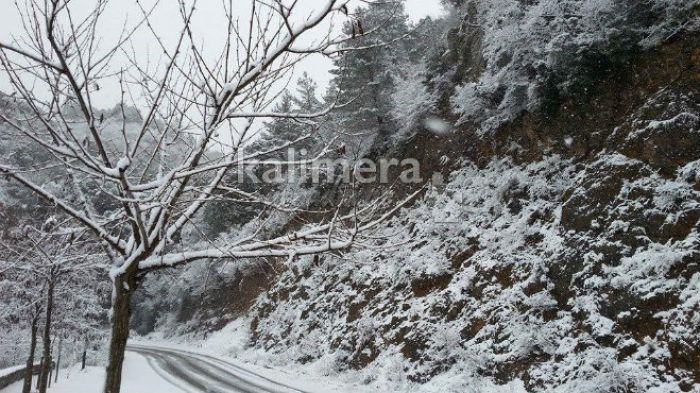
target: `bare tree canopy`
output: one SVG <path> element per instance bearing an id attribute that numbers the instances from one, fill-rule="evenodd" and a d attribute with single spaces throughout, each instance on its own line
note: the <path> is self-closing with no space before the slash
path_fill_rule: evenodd
<path id="1" fill-rule="evenodd" d="M 219 191 L 274 208 L 275 204 L 254 193 L 245 192 L 226 178 L 233 168 L 262 162 L 271 154 L 308 139 L 318 131 L 323 116 L 347 102 L 329 102 L 324 109 L 311 113 L 280 113 L 269 110 L 280 94 L 279 84 L 291 75 L 295 66 L 309 55 L 330 55 L 351 49 L 342 46 L 349 40 L 369 34 L 343 0 L 328 0 L 316 5 L 310 13 L 302 13 L 297 1 L 250 0 L 246 15 L 240 15 L 233 0 L 222 1 L 221 9 L 228 23 L 226 36 L 210 37 L 194 28 L 192 22 L 197 10 L 197 1 L 179 1 L 180 28 L 175 45 L 170 47 L 153 26 L 155 4 L 148 7 L 136 0 L 141 12 L 136 21 L 125 27 L 119 39 L 110 45 L 102 40 L 98 28 L 110 1 L 98 0 L 89 12 L 75 10 L 78 4 L 69 0 L 29 1 L 22 8 L 25 33 L 14 42 L 0 42 L 0 63 L 13 88 L 12 95 L 4 98 L 20 102 L 15 110 L 0 112 L 0 119 L 22 140 L 45 153 L 45 159 L 23 167 L 0 162 L 0 175 L 26 187 L 72 220 L 65 233 L 87 231 L 100 241 L 112 266 L 110 275 L 113 281 L 112 339 L 105 392 L 119 392 L 121 369 L 128 331 L 130 296 L 144 272 L 204 259 L 265 257 L 293 257 L 347 248 L 405 204 L 400 203 L 386 209 L 379 200 L 334 215 L 329 221 L 269 239 L 257 233 L 232 243 L 192 248 L 179 241 L 182 230 Z M 247 152 L 242 149 L 254 137 L 257 119 L 286 118 L 305 125 L 305 131 L 292 141 L 260 151 Z M 105 83 L 118 83 L 122 91 L 117 110 L 107 116 L 94 105 L 94 96 Z M 159 52 L 155 63 L 144 61 L 131 51 L 136 31 L 150 32 Z M 73 191 L 69 197 L 58 195 L 35 180 L 35 174 L 49 172 L 65 178 Z M 203 42 L 209 39 L 224 43 L 222 51 L 214 57 L 205 52 Z M 352 30 L 336 34 L 332 19 L 351 20 Z M 128 109 L 137 106 L 139 127 L 127 126 L 134 120 Z M 332 150 L 332 139 L 321 152 Z M 300 162 L 285 162 L 292 167 Z"/>

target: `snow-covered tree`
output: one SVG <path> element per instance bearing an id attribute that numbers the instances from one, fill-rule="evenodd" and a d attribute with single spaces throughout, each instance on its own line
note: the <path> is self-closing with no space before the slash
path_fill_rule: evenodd
<path id="1" fill-rule="evenodd" d="M 52 339 L 55 335 L 54 328 L 58 326 L 77 334 L 86 326 L 94 325 L 106 312 L 100 306 L 102 299 L 97 292 L 99 288 L 100 272 L 105 273 L 105 267 L 95 261 L 95 256 L 101 257 L 101 252 L 96 252 L 94 242 L 75 233 L 62 233 L 57 221 L 52 217 L 39 229 L 28 226 L 24 228 L 20 236 L 3 243 L 3 253 L 7 259 L 0 264 L 3 273 L 11 276 L 1 281 L 3 292 L 13 299 L 8 308 L 2 313 L 11 318 L 30 321 L 31 329 L 31 337 L 24 388 L 27 392 L 31 385 L 32 369 L 34 362 L 39 322 L 43 317 L 41 369 L 38 386 L 40 393 L 46 392 L 49 382 L 49 371 L 53 360 L 51 351 Z"/>
<path id="2" fill-rule="evenodd" d="M 284 91 L 278 101 L 273 108 L 274 113 L 317 113 L 323 111 L 323 103 L 317 98 L 317 84 L 305 71 L 297 81 L 296 90 L 293 94 L 288 89 Z M 301 136 L 309 134 L 313 125 L 287 117 L 272 118 L 266 123 L 259 138 L 247 150 L 254 151 L 265 150 L 283 144 L 293 142 Z M 299 150 L 306 149 L 311 152 L 316 138 L 312 137 L 302 142 L 295 143 L 293 147 Z M 287 158 L 287 151 L 282 151 L 272 155 L 280 159 Z"/>
<path id="3" fill-rule="evenodd" d="M 304 72 L 298 80 L 297 83 L 296 93 L 293 97 L 293 101 L 300 112 L 311 113 L 321 110 L 323 103 L 318 98 L 318 85 L 310 76 L 307 72 Z"/>
<path id="4" fill-rule="evenodd" d="M 277 146 L 281 143 L 288 143 L 300 137 L 300 127 L 292 118 L 276 118 L 265 124 L 264 128 L 259 139 L 254 142 L 250 149 L 252 151 L 263 149 L 268 149 Z M 294 98 L 289 92 L 285 91 L 282 95 L 279 101 L 273 108 L 273 112 L 284 113 L 293 113 L 296 109 L 294 106 Z M 284 157 L 287 152 L 284 151 L 275 153 L 275 156 Z"/>
<path id="5" fill-rule="evenodd" d="M 595 89 L 597 81 L 617 69 L 624 67 L 635 54 L 671 39 L 686 28 L 697 24 L 698 1 L 656 0 L 643 1 L 623 0 L 555 0 L 531 1 L 508 0 L 450 1 L 457 6 L 453 16 L 459 23 L 450 33 L 442 61 L 447 66 L 443 75 L 435 78 L 460 83 L 451 98 L 453 110 L 462 116 L 462 121 L 479 125 L 484 132 L 491 131 L 525 111 L 542 110 L 546 116 L 552 115 L 568 97 L 582 104 Z"/>
<path id="6" fill-rule="evenodd" d="M 393 109 L 391 96 L 397 80 L 403 76 L 403 69 L 409 62 L 410 45 L 408 39 L 410 31 L 403 2 L 397 1 L 370 3 L 353 13 L 354 18 L 346 23 L 344 27 L 347 34 L 361 36 L 344 44 L 339 57 L 333 60 L 335 67 L 331 72 L 334 76 L 327 94 L 328 99 L 338 96 L 341 102 L 350 103 L 334 113 L 332 127 L 346 134 L 344 142 L 353 155 L 363 155 L 375 137 L 381 142 L 389 138 L 396 130 L 390 115 Z M 362 36 L 371 30 L 377 34 Z M 351 50 L 364 47 L 364 51 Z"/>
<path id="7" fill-rule="evenodd" d="M 237 167 L 257 164 L 274 153 L 311 138 L 319 126 L 319 118 L 337 108 L 339 101 L 327 102 L 323 110 L 315 113 L 279 113 L 268 109 L 276 94 L 275 88 L 296 63 L 308 56 L 364 49 L 339 46 L 372 31 L 360 28 L 362 15 L 350 17 L 346 0 L 325 0 L 307 14 L 294 2 L 251 0 L 247 9 L 224 2 L 221 14 L 228 22 L 221 36 L 220 52 L 204 51 L 202 42 L 210 42 L 215 35 L 209 27 L 201 33 L 192 22 L 197 2 L 178 1 L 181 28 L 173 45 L 163 40 L 151 22 L 153 12 L 142 8 L 142 16 L 112 45 L 107 45 L 99 29 L 109 0 L 98 1 L 91 12 L 76 12 L 79 4 L 66 0 L 27 0 L 42 18 L 27 17 L 16 42 L 0 42 L 0 64 L 13 88 L 12 94 L 32 113 L 30 117 L 0 112 L 0 120 L 16 134 L 40 146 L 51 160 L 44 166 L 36 162 L 18 165 L 2 161 L 0 175 L 28 189 L 70 218 L 65 233 L 89 233 L 100 243 L 111 265 L 112 297 L 110 350 L 104 392 L 119 393 L 130 318 L 132 295 L 145 274 L 194 261 L 264 257 L 293 257 L 348 248 L 405 203 L 397 203 L 387 209 L 381 209 L 377 200 L 334 215 L 331 220 L 279 235 L 265 236 L 258 232 L 219 244 L 203 237 L 200 242 L 184 241 L 187 227 L 193 230 L 193 219 L 222 190 L 243 200 L 261 203 L 273 209 L 278 207 L 260 195 L 243 191 L 226 176 Z M 242 149 L 259 119 L 287 118 L 306 125 L 304 133 L 292 141 L 263 151 L 247 152 Z M 122 119 L 107 117 L 94 106 L 94 97 L 105 82 L 121 86 Z M 142 28 L 151 33 L 163 57 L 157 64 L 130 51 L 134 31 Z M 32 173 L 43 171 L 71 186 L 71 194 L 52 189 Z M 338 18 L 352 17 L 355 28 L 336 35 L 328 25 Z M 124 113 L 127 106 L 142 107 L 143 121 L 135 128 Z M 130 66 L 125 71 L 123 55 Z M 248 23 L 236 22 L 245 17 Z"/>
<path id="8" fill-rule="evenodd" d="M 0 263 L 0 301 L 3 305 L 0 315 L 0 331 L 8 333 L 12 330 L 29 330 L 29 345 L 27 357 L 27 371 L 24 378 L 23 393 L 29 393 L 31 387 L 33 366 L 35 362 L 35 356 L 38 338 L 39 326 L 43 311 L 45 283 L 40 280 L 36 279 L 34 272 L 22 272 L 15 268 L 17 263 L 4 258 Z"/>

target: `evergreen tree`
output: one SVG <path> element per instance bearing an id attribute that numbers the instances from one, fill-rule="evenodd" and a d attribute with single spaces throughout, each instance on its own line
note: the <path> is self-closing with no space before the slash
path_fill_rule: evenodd
<path id="1" fill-rule="evenodd" d="M 370 3 L 366 8 L 358 8 L 355 12 L 355 21 L 346 23 L 345 30 L 349 35 L 368 34 L 347 44 L 346 49 L 361 47 L 371 47 L 360 51 L 349 50 L 334 60 L 335 68 L 331 71 L 334 75 L 328 92 L 329 100 L 337 95 L 341 103 L 354 101 L 335 113 L 334 124 L 341 131 L 350 135 L 361 136 L 345 139 L 355 154 L 363 154 L 361 146 L 368 146 L 368 139 L 378 138 L 380 144 L 388 138 L 395 130 L 390 114 L 392 109 L 391 96 L 397 79 L 401 77 L 402 69 L 409 61 L 410 40 L 401 40 L 389 45 L 383 45 L 409 33 L 409 26 L 403 2 Z"/>
<path id="2" fill-rule="evenodd" d="M 242 225 L 259 215 L 260 205 L 241 203 L 229 200 L 221 193 L 222 197 L 221 201 L 212 201 L 204 208 L 203 219 L 206 224 L 206 231 L 208 236 L 215 236 L 234 228 Z M 250 153 L 270 150 L 289 142 L 294 141 L 309 133 L 308 125 L 289 119 L 280 117 L 271 120 L 265 124 L 259 139 L 252 143 L 247 149 Z M 277 113 L 306 113 L 310 114 L 320 112 L 323 108 L 323 104 L 317 97 L 317 84 L 305 71 L 297 82 L 295 94 L 285 91 L 271 111 Z M 269 196 L 273 193 L 281 191 L 282 186 L 274 184 L 256 184 L 245 176 L 237 179 L 238 185 L 243 191 Z M 313 137 L 294 144 L 289 148 L 294 148 L 297 152 L 296 159 L 301 158 L 300 152 L 303 148 L 311 156 L 321 144 Z M 269 159 L 286 160 L 288 153 L 287 148 L 268 155 L 264 158 Z M 259 180 L 268 167 L 262 166 L 253 170 Z"/>
<path id="3" fill-rule="evenodd" d="M 257 152 L 267 150 L 286 142 L 299 138 L 299 132 L 298 125 L 292 120 L 284 118 L 276 118 L 266 123 L 259 139 L 252 144 L 250 150 Z M 288 92 L 284 92 L 279 102 L 274 106 L 272 111 L 276 113 L 290 113 L 295 111 L 294 104 L 294 97 Z"/>
<path id="4" fill-rule="evenodd" d="M 279 102 L 274 106 L 272 111 L 276 113 L 300 113 L 309 114 L 316 113 L 322 110 L 324 104 L 317 98 L 317 84 L 305 71 L 297 81 L 296 94 L 285 91 L 281 97 Z M 250 150 L 258 152 L 271 149 L 282 144 L 296 140 L 310 132 L 307 125 L 290 119 L 282 118 L 276 118 L 266 123 L 259 139 L 251 145 Z M 297 150 L 305 149 L 312 152 L 316 144 L 316 138 L 310 138 L 291 146 Z M 288 151 L 281 151 L 270 155 L 269 158 L 285 158 Z"/>
<path id="5" fill-rule="evenodd" d="M 292 98 L 293 103 L 300 112 L 305 113 L 313 113 L 319 111 L 323 105 L 317 97 L 318 84 L 309 76 L 307 72 L 304 72 L 297 82 L 296 96 Z"/>

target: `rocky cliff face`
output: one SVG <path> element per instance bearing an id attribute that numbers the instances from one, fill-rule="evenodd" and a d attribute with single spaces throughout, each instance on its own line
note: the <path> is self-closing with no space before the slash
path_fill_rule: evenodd
<path id="1" fill-rule="evenodd" d="M 388 250 L 362 249 L 335 257 L 303 259 L 294 263 L 252 309 L 253 345 L 300 362 L 312 363 L 327 373 L 356 372 L 379 389 L 402 387 L 408 390 L 474 391 L 500 385 L 532 391 L 589 392 L 691 391 L 700 388 L 700 227 L 700 41 L 696 32 L 680 29 L 655 45 L 630 51 L 609 52 L 591 65 L 579 64 L 571 71 L 585 73 L 585 82 L 569 84 L 567 89 L 554 89 L 547 78 L 540 78 L 538 105 L 519 110 L 485 131 L 476 118 L 461 119 L 457 132 L 441 138 L 423 130 L 392 153 L 421 158 L 424 170 L 448 173 L 450 181 L 401 214 L 376 235 L 404 232 L 409 242 Z M 473 54 L 485 43 L 478 33 L 451 40 L 451 46 L 462 54 L 452 57 L 454 77 L 462 81 L 477 78 L 495 59 Z M 441 117 L 457 122 L 460 118 L 449 101 L 454 89 L 435 87 Z M 446 168 L 440 164 L 444 156 L 451 158 Z"/>

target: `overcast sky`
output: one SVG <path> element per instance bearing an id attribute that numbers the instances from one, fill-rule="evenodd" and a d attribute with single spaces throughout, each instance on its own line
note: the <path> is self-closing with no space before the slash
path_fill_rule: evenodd
<path id="1" fill-rule="evenodd" d="M 222 44 L 223 40 L 216 40 L 217 32 L 225 31 L 226 24 L 222 16 L 220 0 L 199 0 L 196 18 L 194 22 L 196 30 L 205 33 L 200 35 L 203 44 L 212 48 Z M 134 23 L 140 14 L 134 0 L 112 0 L 100 26 L 100 35 L 104 37 L 104 46 L 116 41 L 124 23 Z M 153 25 L 160 35 L 174 42 L 182 23 L 172 0 L 165 0 L 155 14 Z M 12 37 L 20 37 L 22 32 L 22 22 L 16 9 L 10 4 L 10 0 L 0 0 L 7 3 L 0 13 L 0 42 L 12 42 Z M 330 60 L 321 56 L 313 56 L 297 68 L 297 73 L 308 71 L 321 87 L 325 87 L 329 80 L 328 72 L 332 65 Z M 426 16 L 437 16 L 444 12 L 439 0 L 406 0 L 406 10 L 411 20 L 416 21 Z M 158 52 L 156 43 L 148 32 L 143 31 L 136 37 L 135 50 L 141 58 L 146 59 Z M 103 88 L 101 96 L 97 98 L 99 104 L 106 106 L 114 104 L 119 95 L 117 84 Z M 95 3 L 95 0 L 73 0 L 74 8 L 77 12 L 90 10 Z M 326 0 L 302 0 L 303 5 L 309 12 L 316 6 L 322 4 Z M 0 90 L 7 91 L 11 88 L 5 76 L 0 75 Z M 234 4 L 241 5 L 242 13 L 248 1 L 235 0 Z M 146 6 L 155 0 L 140 0 Z M 26 0 L 17 0 L 20 5 L 26 4 Z"/>

